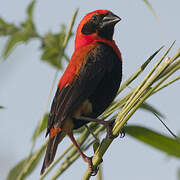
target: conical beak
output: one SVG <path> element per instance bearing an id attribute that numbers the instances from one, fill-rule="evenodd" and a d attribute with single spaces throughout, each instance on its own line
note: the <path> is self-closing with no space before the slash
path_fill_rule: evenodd
<path id="1" fill-rule="evenodd" d="M 113 24 L 113 26 L 121 20 L 121 18 L 117 16 L 112 13 L 108 13 L 103 19 L 102 23 L 102 27 L 108 26 L 112 26 Z"/>

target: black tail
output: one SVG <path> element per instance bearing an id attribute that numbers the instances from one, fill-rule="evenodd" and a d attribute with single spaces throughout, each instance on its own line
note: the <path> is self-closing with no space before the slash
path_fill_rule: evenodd
<path id="1" fill-rule="evenodd" d="M 66 135 L 62 132 L 60 132 L 51 139 L 50 139 L 47 147 L 45 156 L 43 164 L 41 171 L 40 175 L 41 174 L 42 175 L 47 167 L 53 162 L 57 149 L 58 145 L 62 140 L 65 136 Z"/>

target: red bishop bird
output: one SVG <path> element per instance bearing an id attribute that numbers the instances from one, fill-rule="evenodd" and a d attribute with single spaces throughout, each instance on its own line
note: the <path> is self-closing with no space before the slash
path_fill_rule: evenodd
<path id="1" fill-rule="evenodd" d="M 119 22 L 121 19 L 110 11 L 106 10 L 97 10 L 86 15 L 79 24 L 76 34 L 75 45 L 75 50 L 65 71 L 58 84 L 58 88 L 53 101 L 49 117 L 46 136 L 49 134 L 49 141 L 46 152 L 41 172 L 42 175 L 46 168 L 51 164 L 54 159 L 58 145 L 67 134 L 76 147 L 82 157 L 88 164 L 93 172 L 92 158 L 87 156 L 82 152 L 73 135 L 73 130 L 77 129 L 91 121 L 105 125 L 107 127 L 109 138 L 111 133 L 110 130 L 111 122 L 95 119 L 104 112 L 106 108 L 110 105 L 115 97 L 120 85 L 122 77 L 122 63 L 121 54 L 113 38 L 115 24 Z"/>

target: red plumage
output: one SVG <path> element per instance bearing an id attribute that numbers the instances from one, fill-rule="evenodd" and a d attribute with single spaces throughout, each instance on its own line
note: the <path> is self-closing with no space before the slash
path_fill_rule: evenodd
<path id="1" fill-rule="evenodd" d="M 48 121 L 47 136 L 50 132 L 49 142 L 41 172 L 41 175 L 47 167 L 51 164 L 54 158 L 58 145 L 65 136 L 68 135 L 79 151 L 85 161 L 88 162 L 89 166 L 93 169 L 91 159 L 82 153 L 73 136 L 73 130 L 78 128 L 91 121 L 99 121 L 96 118 L 109 106 L 115 97 L 121 82 L 122 74 L 122 63 L 121 54 L 113 39 L 114 27 L 116 23 L 120 21 L 119 17 L 115 15 L 110 11 L 106 10 L 97 10 L 86 15 L 79 24 L 76 35 L 75 44 L 75 49 L 68 66 L 65 71 L 58 84 L 58 88 L 53 101 Z"/>

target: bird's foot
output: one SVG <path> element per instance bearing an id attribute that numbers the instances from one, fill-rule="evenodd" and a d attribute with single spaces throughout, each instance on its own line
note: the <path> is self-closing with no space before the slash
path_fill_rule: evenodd
<path id="1" fill-rule="evenodd" d="M 88 163 L 88 167 L 91 173 L 91 176 L 95 176 L 97 174 L 98 170 L 98 168 L 93 166 L 92 160 L 93 156 L 91 157 L 86 157 L 86 162 Z"/>
<path id="2" fill-rule="evenodd" d="M 89 169 L 91 173 L 91 176 L 95 176 L 97 173 L 99 169 L 99 168 L 94 166 L 92 162 L 92 160 L 93 156 L 91 157 L 86 157 L 86 161 L 88 164 Z M 100 163 L 104 162 L 103 161 L 102 158 Z"/>
<path id="3" fill-rule="evenodd" d="M 114 122 L 115 122 L 115 119 L 111 119 L 113 120 L 105 121 L 107 123 L 103 124 L 106 126 L 107 132 L 106 138 L 114 139 L 118 137 L 120 134 L 120 138 L 123 138 L 125 135 L 125 131 L 123 127 L 122 131 L 119 131 L 121 132 L 116 135 L 113 135 L 112 131 Z"/>
<path id="4" fill-rule="evenodd" d="M 106 126 L 107 132 L 106 138 L 112 139 L 116 139 L 115 138 L 119 136 L 117 135 L 113 135 L 112 131 L 114 122 L 115 122 L 115 119 L 111 119 L 113 120 L 104 121 L 105 123 L 104 124 L 105 128 Z"/>

